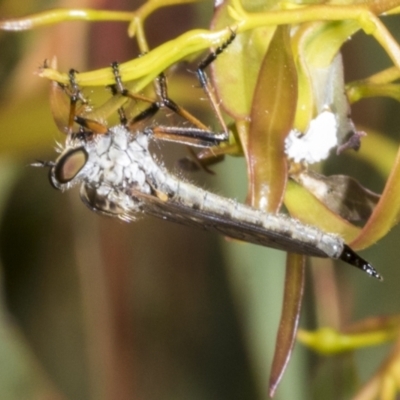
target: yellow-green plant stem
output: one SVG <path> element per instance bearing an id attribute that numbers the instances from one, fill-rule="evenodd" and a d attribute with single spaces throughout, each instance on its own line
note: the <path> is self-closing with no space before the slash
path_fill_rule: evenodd
<path id="1" fill-rule="evenodd" d="M 316 5 L 286 10 L 275 10 L 264 13 L 248 13 L 243 10 L 238 0 L 233 0 L 230 9 L 231 16 L 237 21 L 230 27 L 219 31 L 195 30 L 187 32 L 173 40 L 169 41 L 154 49 L 144 56 L 121 64 L 121 72 L 123 81 L 127 81 L 139 79 L 145 79 L 136 86 L 139 90 L 154 79 L 158 74 L 176 62 L 190 57 L 210 47 L 221 45 L 229 36 L 232 30 L 242 32 L 265 26 L 273 26 L 285 24 L 298 24 L 313 21 L 336 21 L 355 20 L 366 33 L 373 35 L 386 51 L 395 64 L 396 68 L 400 69 L 400 47 L 380 20 L 371 10 L 382 12 L 389 11 L 390 6 L 398 6 L 398 2 L 382 2 L 378 8 L 375 3 L 367 5 Z M 102 86 L 111 84 L 115 80 L 109 68 L 78 74 L 77 81 L 80 86 Z M 68 83 L 68 75 L 49 69 L 42 70 L 41 76 L 63 83 Z M 150 7 L 143 16 L 145 17 L 154 9 Z M 125 18 L 130 14 L 131 19 L 135 13 L 124 13 Z M 147 43 L 143 42 L 141 47 L 145 48 Z M 142 30 L 139 37 L 144 38 Z"/>
<path id="2" fill-rule="evenodd" d="M 315 21 L 340 21 L 353 20 L 358 22 L 359 26 L 363 29 L 365 33 L 373 36 L 385 50 L 396 66 L 400 70 L 400 48 L 397 42 L 377 16 L 394 8 L 400 6 L 400 2 L 391 0 L 372 3 L 352 5 L 320 5 L 306 6 L 293 10 L 274 10 L 262 13 L 247 13 L 242 7 L 239 0 L 232 0 L 232 5 L 229 9 L 231 17 L 238 22 L 238 31 L 245 31 L 269 25 L 277 25 L 288 24 L 292 25 Z"/>
<path id="3" fill-rule="evenodd" d="M 173 40 L 164 43 L 143 56 L 124 63 L 120 63 L 120 73 L 123 81 L 129 81 L 141 79 L 135 88 L 140 90 L 155 79 L 157 75 L 175 63 L 196 54 L 209 47 L 222 45 L 231 35 L 232 29 L 227 28 L 219 31 L 199 30 L 193 30 L 186 33 Z M 94 71 L 80 73 L 76 75 L 76 82 L 81 86 L 105 86 L 115 83 L 115 78 L 110 67 Z M 65 84 L 69 84 L 69 77 L 68 75 L 49 68 L 43 68 L 39 74 L 41 76 Z"/>
<path id="4" fill-rule="evenodd" d="M 71 21 L 80 21 L 97 22 L 102 21 L 129 22 L 135 17 L 135 12 L 124 12 L 105 10 L 81 9 L 55 9 L 31 15 L 23 18 L 9 19 L 0 22 L 0 29 L 10 31 L 17 31 L 28 30 L 45 26 Z"/>
<path id="5" fill-rule="evenodd" d="M 398 334 L 398 327 L 392 329 L 356 334 L 344 334 L 336 331 L 335 329 L 327 328 L 321 328 L 316 331 L 308 331 L 300 329 L 297 336 L 298 340 L 319 353 L 327 355 L 350 351 L 368 346 L 373 346 L 382 344 L 395 339 Z"/>

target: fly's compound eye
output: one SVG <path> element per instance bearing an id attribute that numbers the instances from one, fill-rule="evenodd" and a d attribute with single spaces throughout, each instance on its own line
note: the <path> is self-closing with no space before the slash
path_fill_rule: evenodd
<path id="1" fill-rule="evenodd" d="M 67 183 L 74 179 L 87 162 L 88 156 L 86 151 L 83 147 L 79 147 L 70 151 L 63 155 L 57 162 L 54 168 L 54 176 L 58 183 L 63 184 Z"/>

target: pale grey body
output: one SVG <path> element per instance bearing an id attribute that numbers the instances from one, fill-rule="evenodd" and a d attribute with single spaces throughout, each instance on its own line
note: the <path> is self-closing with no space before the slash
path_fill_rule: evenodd
<path id="1" fill-rule="evenodd" d="M 65 147 L 55 163 L 39 163 L 40 166 L 51 166 L 50 179 L 53 186 L 63 191 L 77 184 L 81 184 L 80 194 L 83 201 L 91 210 L 127 221 L 133 220 L 139 215 L 144 213 L 168 220 L 205 229 L 217 231 L 227 236 L 248 242 L 310 256 L 338 258 L 376 278 L 382 280 L 381 275 L 365 260 L 344 243 L 343 239 L 334 234 L 328 233 L 282 214 L 269 214 L 221 196 L 211 193 L 178 178 L 168 172 L 148 149 L 152 133 L 151 127 L 142 132 L 131 133 L 125 126 L 119 125 L 110 128 L 106 134 L 95 134 L 89 131 L 68 136 Z"/>
<path id="2" fill-rule="evenodd" d="M 90 140 L 70 137 L 60 157 L 74 149 L 84 148 L 88 156 L 86 164 L 69 183 L 60 184 L 52 173 L 53 184 L 58 188 L 63 190 L 82 182 L 81 193 L 83 201 L 93 210 L 125 220 L 135 219 L 138 214 L 144 213 L 190 225 L 195 225 L 201 228 L 216 230 L 230 237 L 266 246 L 308 255 L 321 257 L 340 258 L 344 248 L 344 242 L 339 236 L 325 232 L 282 214 L 269 214 L 221 196 L 211 193 L 178 178 L 166 171 L 149 151 L 150 132 L 132 134 L 124 127 L 120 125 L 113 127 L 106 135 L 96 135 Z"/>

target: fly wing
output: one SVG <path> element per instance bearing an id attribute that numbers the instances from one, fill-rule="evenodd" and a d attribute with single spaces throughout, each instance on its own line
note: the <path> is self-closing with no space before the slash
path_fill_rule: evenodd
<path id="1" fill-rule="evenodd" d="M 202 229 L 216 231 L 226 236 L 246 242 L 300 254 L 311 256 L 339 258 L 349 264 L 380 280 L 384 280 L 370 263 L 361 257 L 345 244 L 341 238 L 335 235 L 323 232 L 317 228 L 302 224 L 301 222 L 283 215 L 274 215 L 275 222 L 280 220 L 281 226 L 271 225 L 275 228 L 268 229 L 262 222 L 269 219 L 270 215 L 243 205 L 238 206 L 261 217 L 260 224 L 248 221 L 244 218 L 229 218 L 229 213 L 219 213 L 215 211 L 195 208 L 169 200 L 164 201 L 154 196 L 149 197 L 143 204 L 143 212 L 164 219 Z M 228 199 L 226 203 L 227 210 L 233 204 Z"/>
<path id="2" fill-rule="evenodd" d="M 322 257 L 327 257 L 327 254 L 313 244 L 300 241 L 292 237 L 291 233 L 284 230 L 275 231 L 253 223 L 243 220 L 230 218 L 228 214 L 221 214 L 208 210 L 192 208 L 172 201 L 163 201 L 153 196 L 143 204 L 143 211 L 147 214 L 163 219 L 204 230 L 215 231 L 231 238 L 246 242 L 291 252 L 313 256 Z"/>
<path id="3" fill-rule="evenodd" d="M 81 197 L 83 201 L 91 210 L 107 216 L 118 218 L 127 221 L 135 220 L 138 213 L 147 214 L 166 220 L 206 230 L 216 231 L 226 236 L 243 241 L 278 249 L 311 256 L 339 258 L 378 279 L 382 281 L 382 277 L 371 265 L 352 250 L 337 236 L 325 233 L 314 227 L 307 226 L 296 220 L 280 215 L 274 215 L 275 222 L 272 226 L 262 221 L 271 215 L 238 204 L 239 209 L 244 207 L 249 212 L 260 216 L 261 223 L 251 222 L 243 218 L 235 218 L 229 217 L 229 212 L 217 212 L 222 208 L 206 209 L 192 206 L 163 196 L 159 197 L 131 190 L 129 195 L 135 202 L 135 212 L 99 194 L 95 189 L 81 185 Z M 222 203 L 226 200 L 226 210 L 230 209 L 233 203 L 227 199 L 222 199 Z M 277 220 L 282 222 L 281 228 L 275 224 Z"/>
<path id="4" fill-rule="evenodd" d="M 81 189 L 81 197 L 84 203 L 93 211 L 127 221 L 135 220 L 138 214 L 147 214 L 162 219 L 205 230 L 216 231 L 228 237 L 242 241 L 264 246 L 306 255 L 321 257 L 328 257 L 332 254 L 337 258 L 343 246 L 342 240 L 336 236 L 327 234 L 314 227 L 307 226 L 298 221 L 282 215 L 273 216 L 218 196 L 218 207 L 200 206 L 186 202 L 181 199 L 171 198 L 165 195 L 151 195 L 130 189 L 129 197 L 135 200 L 135 210 L 130 210 L 104 196 L 100 196 L 96 190 L 83 185 Z M 329 239 L 332 243 L 322 243 L 322 237 Z M 204 198 L 212 196 L 210 193 L 202 191 Z M 232 213 L 233 208 L 240 213 L 234 217 Z M 330 249 L 329 245 L 339 247 L 339 253 L 337 249 Z M 252 218 L 248 218 L 250 213 Z M 269 223 L 270 219 L 274 223 Z"/>

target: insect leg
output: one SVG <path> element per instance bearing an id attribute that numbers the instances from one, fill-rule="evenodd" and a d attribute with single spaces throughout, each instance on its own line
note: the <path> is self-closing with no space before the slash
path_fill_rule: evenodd
<path id="1" fill-rule="evenodd" d="M 182 107 L 169 98 L 167 88 L 166 79 L 164 74 L 160 74 L 156 80 L 156 92 L 158 100 L 155 101 L 145 96 L 134 93 L 125 88 L 122 82 L 119 71 L 119 67 L 117 63 L 113 63 L 112 67 L 116 82 L 113 89 L 115 94 L 120 94 L 135 100 L 139 100 L 151 103 L 151 105 L 128 122 L 129 127 L 133 126 L 137 123 L 153 116 L 162 108 L 167 108 L 191 123 L 195 127 L 188 127 L 158 126 L 154 128 L 148 128 L 148 133 L 152 132 L 158 139 L 172 141 L 202 147 L 209 147 L 214 146 L 228 139 L 228 133 L 216 134 L 210 130 L 203 123 Z"/>
<path id="2" fill-rule="evenodd" d="M 236 36 L 236 31 L 231 31 L 231 35 L 228 40 L 214 51 L 208 54 L 208 56 L 201 61 L 198 65 L 196 72 L 201 86 L 207 96 L 214 111 L 224 131 L 229 132 L 220 111 L 219 106 L 212 88 L 210 84 L 205 70 L 210 64 L 216 60 L 219 54 L 220 54 L 232 43 Z"/>
<path id="3" fill-rule="evenodd" d="M 124 85 L 121 78 L 119 69 L 119 65 L 117 62 L 113 62 L 111 65 L 115 80 L 115 84 L 111 86 L 111 88 L 113 95 L 119 94 L 128 98 L 145 102 L 150 103 L 150 106 L 136 116 L 130 121 L 128 121 L 122 109 L 119 110 L 121 124 L 126 125 L 132 126 L 139 122 L 140 122 L 155 115 L 161 107 L 159 103 L 148 97 L 140 94 L 135 93 L 127 89 Z"/>
<path id="4" fill-rule="evenodd" d="M 188 158 L 182 165 L 192 165 L 191 169 L 196 169 L 200 168 L 210 172 L 206 165 L 213 163 L 217 158 L 219 162 L 223 158 L 223 154 L 219 154 L 214 158 L 212 148 L 217 147 L 222 143 L 227 142 L 229 138 L 228 130 L 219 111 L 218 107 L 208 83 L 204 69 L 234 40 L 235 34 L 233 31 L 228 41 L 200 63 L 197 72 L 201 85 L 210 99 L 214 109 L 223 128 L 223 133 L 216 133 L 212 131 L 204 124 L 185 109 L 172 100 L 168 94 L 166 78 L 163 73 L 158 76 L 155 82 L 155 89 L 157 97 L 155 101 L 145 96 L 131 92 L 123 84 L 120 73 L 118 63 L 113 63 L 112 68 L 115 79 L 115 84 L 112 88 L 114 94 L 119 94 L 137 100 L 148 102 L 151 105 L 128 122 L 126 117 L 122 109 L 119 111 L 121 123 L 128 126 L 131 130 L 138 123 L 153 116 L 162 108 L 166 108 L 172 111 L 193 125 L 193 127 L 161 126 L 146 128 L 147 132 L 160 140 L 176 142 L 190 146 L 205 148 L 210 149 L 205 158 L 212 158 L 212 161 L 200 159 L 194 151 L 189 151 L 194 160 L 192 164 Z M 195 164 L 197 167 L 193 168 Z"/>
<path id="5" fill-rule="evenodd" d="M 226 142 L 227 138 L 225 133 L 219 133 L 194 127 L 165 126 L 155 126 L 146 130 L 146 132 L 151 133 L 155 137 L 165 141 L 170 141 L 188 145 L 195 147 L 207 148 L 217 146 L 222 143 Z"/>
<path id="6" fill-rule="evenodd" d="M 193 125 L 198 128 L 205 131 L 209 131 L 208 127 L 186 110 L 182 107 L 169 98 L 167 88 L 166 76 L 162 73 L 158 77 L 156 81 L 156 93 L 159 100 L 161 106 L 169 109 L 178 115 L 185 119 Z"/>
<path id="7" fill-rule="evenodd" d="M 161 106 L 169 109 L 189 122 L 195 127 L 162 126 L 159 126 L 152 128 L 153 134 L 163 140 L 168 140 L 197 147 L 205 147 L 207 148 L 216 146 L 228 140 L 228 132 L 216 133 L 208 129 L 205 125 L 186 110 L 168 97 L 166 78 L 164 74 L 160 74 L 156 81 L 156 92 L 160 102 Z"/>
<path id="8" fill-rule="evenodd" d="M 88 134 L 104 134 L 108 132 L 108 127 L 105 125 L 97 121 L 86 118 L 79 116 L 75 116 L 73 120 L 83 128 L 87 128 L 81 133 Z"/>
<path id="9" fill-rule="evenodd" d="M 73 69 L 69 69 L 69 85 L 59 84 L 58 85 L 69 98 L 69 108 L 67 124 L 63 123 L 61 131 L 69 135 L 86 134 L 105 134 L 108 130 L 106 126 L 94 120 L 92 120 L 79 116 L 79 113 L 85 110 L 88 102 L 83 95 L 81 90 L 75 79 L 77 71 Z M 75 122 L 79 124 L 80 128 L 78 132 L 73 132 L 74 124 Z"/>
<path id="10" fill-rule="evenodd" d="M 69 78 L 70 84 L 68 88 L 63 87 L 65 91 L 68 95 L 70 99 L 70 108 L 69 113 L 67 130 L 68 134 L 71 134 L 76 115 L 77 115 L 77 104 L 79 100 L 84 104 L 88 104 L 82 93 L 79 86 L 76 82 L 75 77 L 77 71 L 73 69 L 69 69 Z"/>
<path id="11" fill-rule="evenodd" d="M 196 72 L 200 84 L 206 95 L 226 137 L 226 142 L 229 137 L 228 129 L 220 111 L 219 106 L 212 88 L 206 74 L 205 69 L 232 43 L 236 36 L 236 32 L 231 30 L 231 35 L 225 43 L 212 52 L 198 64 Z M 187 170 L 196 170 L 200 168 L 209 171 L 208 166 L 223 160 L 225 154 L 233 153 L 237 153 L 239 146 L 236 144 L 220 147 L 205 149 L 197 153 L 191 152 L 194 162 L 188 157 L 180 160 L 180 165 Z"/>
<path id="12" fill-rule="evenodd" d="M 82 101 L 85 105 L 87 102 L 83 96 L 79 86 L 78 85 L 75 80 L 76 70 L 71 69 L 69 73 L 70 79 L 71 95 L 70 93 L 71 102 L 71 106 L 69 119 L 79 124 L 83 128 L 85 128 L 91 132 L 89 133 L 100 134 L 105 134 L 108 130 L 107 126 L 97 121 L 79 116 L 76 108 L 76 104 L 78 100 Z"/>

